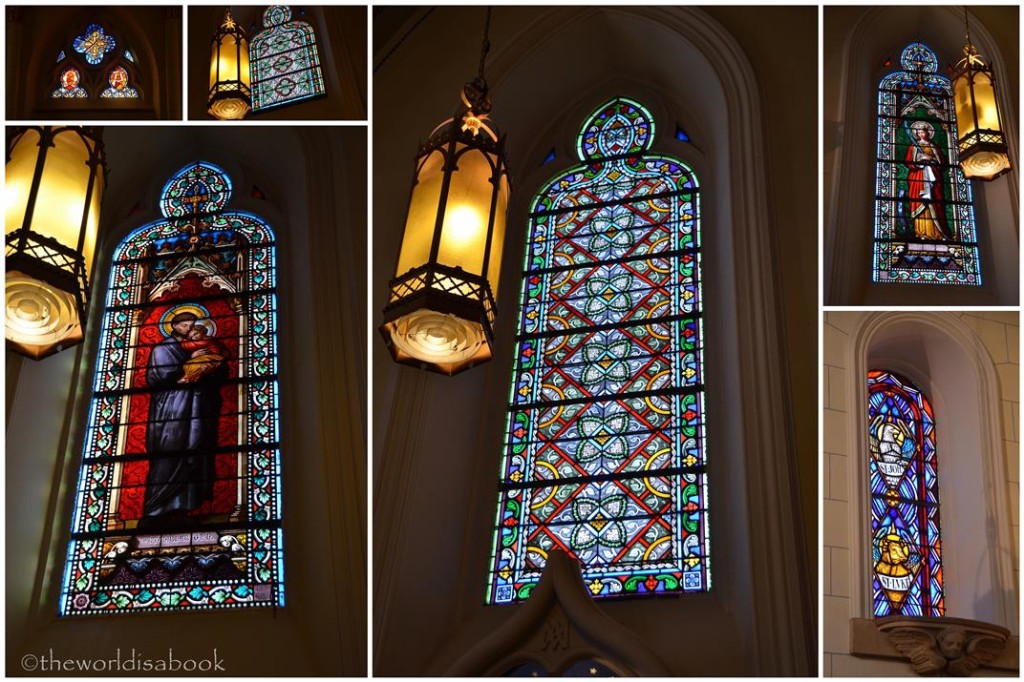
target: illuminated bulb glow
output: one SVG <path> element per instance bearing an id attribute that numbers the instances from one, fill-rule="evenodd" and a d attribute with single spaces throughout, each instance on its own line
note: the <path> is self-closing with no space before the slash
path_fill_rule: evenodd
<path id="1" fill-rule="evenodd" d="M 483 237 L 482 232 L 485 226 L 484 220 L 478 211 L 469 206 L 462 205 L 455 207 L 448 212 L 445 217 L 445 237 L 450 238 L 461 244 L 466 243 L 472 243 Z"/>

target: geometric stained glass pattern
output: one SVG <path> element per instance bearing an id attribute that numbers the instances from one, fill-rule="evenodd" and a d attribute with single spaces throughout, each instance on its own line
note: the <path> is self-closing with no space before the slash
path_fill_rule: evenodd
<path id="1" fill-rule="evenodd" d="M 90 65 L 97 65 L 101 63 L 106 54 L 114 50 L 116 46 L 116 39 L 105 31 L 103 27 L 94 23 L 87 27 L 83 35 L 74 38 L 72 46 L 75 51 L 83 55 Z"/>
<path id="2" fill-rule="evenodd" d="M 944 600 L 940 534 L 938 484 L 934 417 L 929 400 L 906 379 L 887 370 L 871 370 L 868 376 L 868 428 L 870 461 L 873 609 L 875 618 L 893 615 L 916 616 L 944 616 Z"/>
<path id="3" fill-rule="evenodd" d="M 519 322 L 486 602 L 505 603 L 525 600 L 537 584 L 550 551 L 562 549 L 579 561 L 586 586 L 595 598 L 710 590 L 700 269 L 699 188 L 693 173 L 681 161 L 649 152 L 654 136 L 654 119 L 640 103 L 619 97 L 598 108 L 583 125 L 576 145 L 583 164 L 557 176 L 535 199 L 530 216 Z"/>
<path id="4" fill-rule="evenodd" d="M 109 86 L 100 94 L 101 98 L 138 98 L 139 95 L 137 90 L 129 85 L 129 78 L 128 73 L 125 68 L 120 65 L 111 70 L 108 78 Z"/>
<path id="5" fill-rule="evenodd" d="M 266 28 L 255 36 L 249 46 L 253 111 L 258 111 L 285 104 L 324 95 L 325 90 L 313 27 L 301 20 L 292 20 L 291 10 L 286 6 L 270 6 L 263 13 L 263 23 Z"/>
<path id="6" fill-rule="evenodd" d="M 274 235 L 266 222 L 248 213 L 223 210 L 230 196 L 230 182 L 220 169 L 206 162 L 183 168 L 166 187 L 178 193 L 162 202 L 165 218 L 133 231 L 115 248 L 109 282 L 60 605 L 61 615 L 72 615 L 284 605 L 281 518 L 276 321 L 276 263 Z M 195 190 L 202 186 L 224 190 L 223 202 L 204 201 Z"/>
<path id="7" fill-rule="evenodd" d="M 950 79 L 937 73 L 938 60 L 934 52 L 922 43 L 911 43 L 901 54 L 901 69 L 881 79 L 878 91 L 878 125 L 873 263 L 873 281 L 895 283 L 931 283 L 965 285 L 981 285 L 981 275 L 971 188 L 959 165 L 957 145 L 957 124 Z"/>

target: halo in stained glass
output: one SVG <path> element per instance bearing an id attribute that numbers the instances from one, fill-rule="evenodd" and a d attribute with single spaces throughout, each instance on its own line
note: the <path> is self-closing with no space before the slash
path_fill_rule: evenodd
<path id="1" fill-rule="evenodd" d="M 693 173 L 677 159 L 648 153 L 655 125 L 643 106 L 619 97 L 594 110 L 579 136 L 579 155 L 584 164 L 554 178 L 536 198 L 531 210 L 518 329 L 487 596 L 488 604 L 525 601 L 540 579 L 549 551 L 562 548 L 579 561 L 587 590 L 596 597 L 707 591 L 711 587 L 707 481 L 705 471 L 702 307 L 700 283 L 699 188 Z"/>
<path id="2" fill-rule="evenodd" d="M 194 214 L 207 214 L 223 210 L 231 197 L 232 186 L 230 179 L 222 169 L 205 162 L 197 162 L 182 169 L 172 177 L 164 187 L 161 198 L 161 209 L 164 216 L 168 218 L 188 217 Z"/>
<path id="3" fill-rule="evenodd" d="M 114 50 L 116 46 L 116 39 L 106 32 L 102 26 L 94 23 L 89 25 L 81 36 L 76 37 L 73 41 L 72 46 L 75 51 L 83 55 L 90 65 L 97 65 L 102 62 L 106 54 Z"/>
<path id="4" fill-rule="evenodd" d="M 613 100 L 594 111 L 581 129 L 577 139 L 577 149 L 581 160 L 640 153 L 649 149 L 655 132 L 653 119 L 648 111 L 636 101 L 621 97 Z"/>
<path id="5" fill-rule="evenodd" d="M 193 222 L 162 220 L 136 229 L 114 249 L 97 364 L 59 610 L 65 616 L 284 605 L 276 334 L 276 262 L 273 232 L 263 220 L 248 213 L 224 211 Z M 188 168 L 216 168 L 201 161 Z"/>
<path id="6" fill-rule="evenodd" d="M 919 42 L 914 42 L 905 47 L 901 54 L 901 64 L 903 69 L 907 71 L 914 71 L 928 73 L 937 73 L 938 61 L 936 54 L 927 46 Z"/>
<path id="7" fill-rule="evenodd" d="M 289 6 L 270 6 L 264 12 L 262 17 L 264 26 L 268 28 L 280 25 L 291 20 L 292 14 Z"/>
<path id="8" fill-rule="evenodd" d="M 937 72 L 936 54 L 921 42 L 906 46 L 901 56 L 902 68 L 884 77 L 878 87 L 874 244 L 873 249 L 873 281 L 880 283 L 918 283 L 978 286 L 982 283 L 977 233 L 971 187 L 959 165 L 956 114 L 950 80 Z"/>
<path id="9" fill-rule="evenodd" d="M 875 618 L 894 615 L 915 616 L 944 616 L 944 600 L 939 517 L 939 498 L 934 416 L 929 401 L 910 381 L 888 370 L 871 370 L 868 376 L 868 418 L 869 476 L 871 491 L 871 520 L 873 607 Z"/>

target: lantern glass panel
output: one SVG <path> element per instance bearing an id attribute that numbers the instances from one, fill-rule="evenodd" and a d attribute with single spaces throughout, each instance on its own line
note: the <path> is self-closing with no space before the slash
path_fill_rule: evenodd
<path id="1" fill-rule="evenodd" d="M 444 175 L 444 154 L 440 151 L 434 151 L 420 165 L 416 184 L 413 189 L 405 229 L 401 252 L 395 275 L 401 275 L 428 262 L 440 198 L 440 193 Z"/>
<path id="2" fill-rule="evenodd" d="M 85 141 L 77 132 L 69 130 L 55 136 L 51 147 L 47 151 L 41 180 L 31 219 L 30 229 L 36 234 L 54 239 L 73 250 L 78 246 L 91 170 L 89 164 L 90 150 Z M 21 227 L 35 168 L 39 137 L 38 133 L 32 131 L 20 139 L 12 152 L 12 159 L 7 168 L 8 188 L 7 231 Z M 87 274 L 91 268 L 103 189 L 103 173 L 97 172 L 94 179 L 82 249 Z"/>
<path id="3" fill-rule="evenodd" d="M 484 151 L 474 150 L 465 151 L 466 145 L 459 144 L 457 166 L 451 176 L 437 260 L 442 264 L 460 268 L 472 274 L 483 275 L 483 262 L 487 249 L 489 217 L 495 190 L 492 180 L 494 162 Z M 491 282 L 493 292 L 495 282 Z"/>
<path id="4" fill-rule="evenodd" d="M 5 200 L 5 231 L 9 233 L 22 227 L 31 190 L 33 177 L 37 161 L 39 138 L 39 131 L 29 128 L 23 133 L 10 152 L 10 158 L 6 165 Z"/>

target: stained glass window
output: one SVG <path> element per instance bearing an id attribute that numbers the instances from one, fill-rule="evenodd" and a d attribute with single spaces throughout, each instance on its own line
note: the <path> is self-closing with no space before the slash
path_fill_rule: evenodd
<path id="1" fill-rule="evenodd" d="M 82 54 L 88 63 L 92 65 L 99 65 L 107 54 L 116 48 L 116 39 L 106 31 L 101 25 L 93 23 L 88 26 L 82 35 L 73 39 L 72 46 L 76 52 Z"/>
<path id="2" fill-rule="evenodd" d="M 596 597 L 703 591 L 710 589 L 700 282 L 699 186 L 693 173 L 679 160 L 650 152 L 656 122 L 639 102 L 619 97 L 596 109 L 579 132 L 577 150 L 582 164 L 556 177 L 536 196 L 530 215 L 519 321 L 487 596 L 489 604 L 525 600 L 537 584 L 550 551 L 561 549 L 579 560 L 588 590 Z"/>
<path id="3" fill-rule="evenodd" d="M 139 94 L 137 90 L 129 85 L 129 75 L 125 68 L 121 66 L 117 66 L 111 70 L 108 79 L 109 86 L 101 92 L 101 98 L 138 98 Z"/>
<path id="4" fill-rule="evenodd" d="M 266 9 L 263 15 L 264 30 L 254 37 L 249 46 L 252 77 L 251 86 L 253 112 L 325 94 L 325 89 L 319 59 L 315 35 L 312 26 L 304 21 L 293 19 L 291 9 L 286 6 L 271 6 Z"/>
<path id="5" fill-rule="evenodd" d="M 161 206 L 164 219 L 132 231 L 114 251 L 99 344 L 92 404 L 89 414 L 60 606 L 63 615 L 284 605 L 282 556 L 276 324 L 276 268 L 274 235 L 258 216 L 226 209 L 231 193 L 231 180 L 215 165 L 199 162 L 180 170 L 164 188 Z"/>
<path id="6" fill-rule="evenodd" d="M 934 416 L 928 399 L 907 379 L 887 370 L 871 370 L 868 376 L 868 429 L 870 456 L 873 608 L 875 617 L 894 615 L 915 616 L 944 616 L 944 601 L 939 518 L 939 499 Z"/>
<path id="7" fill-rule="evenodd" d="M 59 86 L 51 92 L 51 98 L 88 98 L 88 93 L 80 84 L 81 76 L 78 70 L 73 67 L 68 67 L 62 71 Z"/>
<path id="8" fill-rule="evenodd" d="M 883 78 L 879 84 L 876 198 L 873 270 L 874 282 L 927 283 L 981 285 L 981 277 L 971 187 L 960 168 L 956 143 L 957 125 L 950 80 L 937 72 L 938 60 L 934 52 L 922 43 L 912 43 L 902 51 L 900 69 Z"/>

